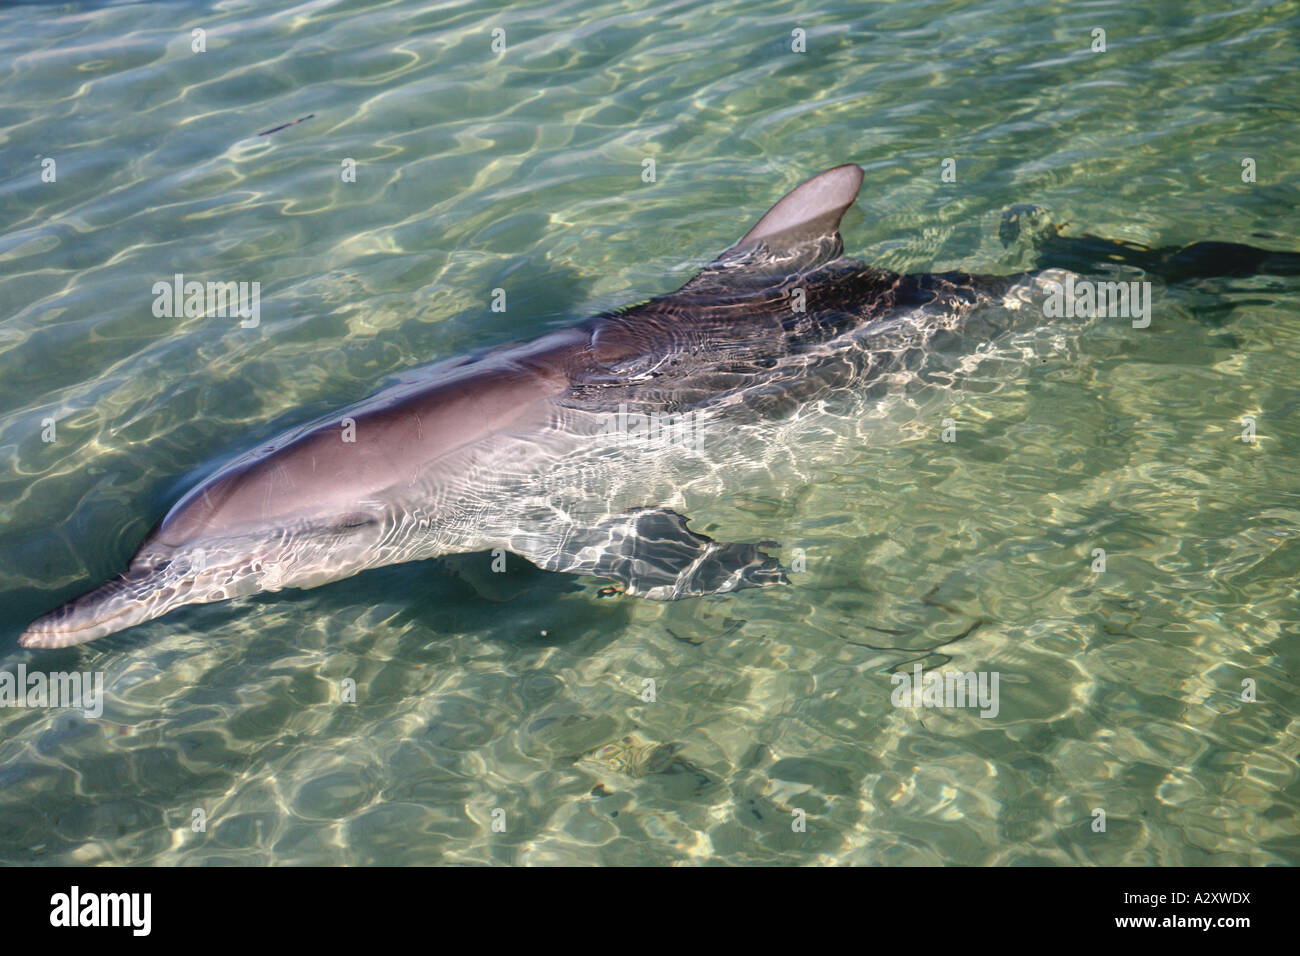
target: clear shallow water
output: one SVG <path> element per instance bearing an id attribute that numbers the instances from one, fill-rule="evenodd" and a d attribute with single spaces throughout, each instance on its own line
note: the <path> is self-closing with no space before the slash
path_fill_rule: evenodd
<path id="1" fill-rule="evenodd" d="M 487 11 L 468 4 L 66 4 L 0 10 L 0 666 L 105 671 L 105 716 L 0 708 L 0 860 L 57 863 L 1294 863 L 1297 859 L 1297 536 L 1300 532 L 1300 323 L 1296 283 L 1262 278 L 1159 291 L 1151 329 L 1099 322 L 1002 343 L 954 392 L 928 396 L 915 416 L 799 485 L 752 483 L 690 515 L 696 527 L 724 540 L 777 540 L 808 555 L 792 587 L 666 605 L 597 595 L 598 584 L 523 567 L 493 576 L 484 554 L 384 569 L 321 589 L 189 609 L 78 649 L 31 654 L 13 643 L 28 620 L 116 572 L 174 497 L 213 463 L 430 360 L 520 338 L 677 287 L 801 178 L 846 160 L 861 163 L 868 178 L 844 228 L 847 252 L 894 269 L 1010 272 L 1024 264 L 996 240 L 1002 209 L 1033 202 L 1072 230 L 1162 246 L 1212 238 L 1297 250 L 1297 6 L 973 3 L 843 4 L 807 16 L 798 4 L 593 4 L 572 2 Z M 1000 715 L 893 708 L 888 669 L 915 658 L 936 667 L 1000 672 Z M 262 283 L 261 324 L 153 316 L 151 286 L 174 275 Z M 1237 441 L 1244 415 L 1258 418 L 1258 444 Z M 939 442 L 940 418 L 959 421 L 958 442 Z M 508 312 L 489 311 L 490 289 L 508 288 Z M 808 53 L 788 52 L 793 27 L 808 30 Z M 1094 546 L 1109 552 L 1106 575 L 1088 572 Z M 1107 53 L 1088 52 L 1094 26 L 1108 30 Z M 193 27 L 208 29 L 208 52 L 189 52 Z M 1259 182 L 1241 183 L 1241 157 L 1257 160 Z M 939 162 L 957 158 L 958 183 L 940 182 Z M 1259 682 L 1259 703 L 1240 702 L 1244 677 Z M 356 680 L 358 703 L 337 702 L 343 679 Z M 58 182 L 40 182 L 42 157 L 56 158 Z M 358 161 L 357 183 L 339 182 L 342 159 Z M 791 808 L 808 812 L 808 832 L 791 833 Z M 1108 811 L 1107 833 L 1090 831 L 1093 807 Z M 41 442 L 43 418 L 58 419 L 58 441 Z M 490 51 L 495 26 L 507 30 L 507 53 Z M 657 703 L 639 700 L 645 677 L 658 682 Z M 644 158 L 656 159 L 657 183 L 640 181 Z M 189 829 L 195 807 L 208 813 L 207 833 Z"/>

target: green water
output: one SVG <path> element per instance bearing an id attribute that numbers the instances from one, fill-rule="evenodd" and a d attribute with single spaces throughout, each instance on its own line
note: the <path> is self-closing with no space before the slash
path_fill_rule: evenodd
<path id="1" fill-rule="evenodd" d="M 900 436 L 861 448 L 802 487 L 748 485 L 692 521 L 722 540 L 775 540 L 808 556 L 791 586 L 670 604 L 597 596 L 599 583 L 471 556 L 377 570 L 324 588 L 190 608 L 78 649 L 26 653 L 15 640 L 29 620 L 121 570 L 148 528 L 207 466 L 428 361 L 515 339 L 676 288 L 800 179 L 840 162 L 860 162 L 867 181 L 844 226 L 847 252 L 896 270 L 1015 270 L 996 233 L 1006 206 L 1033 202 L 1069 229 L 1159 246 L 1213 238 L 1299 251 L 1300 4 L 838 2 L 814 14 L 795 3 L 569 2 L 490 7 L 468 3 L 49 4 L 0 8 L 0 667 L 103 671 L 108 699 L 99 720 L 65 710 L 0 708 L 0 863 L 1267 864 L 1300 861 L 1297 571 L 1300 567 L 1300 288 L 1268 276 L 1158 291 L 1150 329 L 1101 322 L 989 368 Z M 889 669 L 911 662 L 1001 675 L 1000 713 L 893 707 Z M 151 286 L 174 276 L 262 283 L 259 326 L 212 317 L 155 318 Z M 958 441 L 941 442 L 938 418 L 958 421 Z M 1256 419 L 1258 441 L 1240 441 L 1244 416 Z M 508 311 L 490 311 L 496 287 L 508 289 Z M 1107 551 L 1106 573 L 1090 571 L 1093 548 Z M 1093 27 L 1106 29 L 1107 51 L 1091 52 Z M 1255 160 L 1258 182 L 1242 183 L 1242 158 Z M 206 29 L 206 53 L 191 52 L 193 28 Z M 943 159 L 956 159 L 957 182 L 941 181 Z"/>

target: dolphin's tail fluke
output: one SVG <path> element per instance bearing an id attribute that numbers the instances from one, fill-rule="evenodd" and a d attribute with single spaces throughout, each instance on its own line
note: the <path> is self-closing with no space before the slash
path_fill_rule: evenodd
<path id="1" fill-rule="evenodd" d="M 1038 269 L 1059 268 L 1078 273 L 1088 273 L 1109 265 L 1124 265 L 1138 268 L 1171 284 L 1201 279 L 1246 277 L 1257 275 L 1300 276 L 1300 253 L 1268 249 L 1232 242 L 1204 241 L 1181 246 L 1152 248 L 1126 241 L 1106 239 L 1090 235 L 1070 236 L 1062 234 L 1060 227 L 1050 224 L 1042 208 L 1016 205 L 1004 213 L 999 235 L 1004 245 L 1009 246 L 1029 230 Z"/>
<path id="2" fill-rule="evenodd" d="M 1238 243 L 1207 241 L 1176 247 L 1148 248 L 1133 243 L 1103 239 L 1091 236 L 1069 237 L 1054 235 L 1045 240 L 1039 251 L 1039 266 L 1063 268 L 1078 272 L 1095 270 L 1098 266 L 1111 263 L 1135 266 L 1170 283 L 1175 283 L 1204 278 L 1229 278 L 1259 275 L 1300 276 L 1300 254 L 1266 249 Z"/>

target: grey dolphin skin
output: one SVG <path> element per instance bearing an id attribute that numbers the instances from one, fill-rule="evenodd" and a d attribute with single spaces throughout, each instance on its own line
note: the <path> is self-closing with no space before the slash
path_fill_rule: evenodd
<path id="1" fill-rule="evenodd" d="M 938 336 L 971 330 L 971 310 L 1016 294 L 1026 276 L 899 275 L 842 257 L 839 221 L 857 195 L 864 171 L 849 163 L 823 172 L 782 197 L 738 242 L 676 292 L 513 346 L 443 365 L 250 451 L 183 496 L 144 541 L 124 574 L 38 619 L 19 638 L 25 647 L 52 648 L 78 644 L 154 619 L 179 607 L 290 587 L 311 588 L 381 565 L 502 548 L 546 569 L 613 579 L 629 594 L 666 601 L 785 582 L 781 565 L 756 545 L 720 543 L 690 529 L 682 513 L 704 488 L 720 492 L 780 467 L 782 422 L 815 423 L 819 408 L 907 370 Z M 1051 237 L 1042 246 L 1070 267 L 1117 260 L 1175 277 L 1295 270 L 1296 256 L 1222 243 L 1199 244 L 1168 253 L 1100 240 Z"/>

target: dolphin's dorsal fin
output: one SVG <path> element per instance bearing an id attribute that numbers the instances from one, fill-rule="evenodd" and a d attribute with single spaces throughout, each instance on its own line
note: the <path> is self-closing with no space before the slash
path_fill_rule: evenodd
<path id="1" fill-rule="evenodd" d="M 723 268 L 744 262 L 765 263 L 786 268 L 812 266 L 839 256 L 844 248 L 839 233 L 839 223 L 844 213 L 854 202 L 863 180 L 863 170 L 855 164 L 846 164 L 825 171 L 799 185 L 769 209 L 743 237 L 712 264 L 710 268 Z"/>

